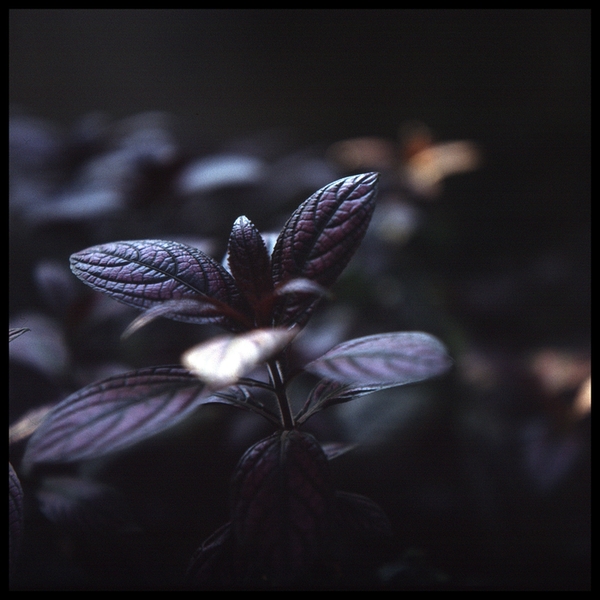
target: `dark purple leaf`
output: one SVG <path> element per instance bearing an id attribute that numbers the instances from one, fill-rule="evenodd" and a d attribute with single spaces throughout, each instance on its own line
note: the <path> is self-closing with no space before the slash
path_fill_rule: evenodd
<path id="1" fill-rule="evenodd" d="M 265 578 L 275 584 L 289 582 L 312 564 L 318 557 L 321 537 L 328 518 L 332 500 L 332 491 L 326 456 L 317 441 L 308 434 L 294 430 L 277 433 L 257 443 L 246 452 L 238 465 L 232 483 L 232 524 L 236 547 L 244 561 L 243 573 L 247 576 Z"/>
<path id="2" fill-rule="evenodd" d="M 256 310 L 261 299 L 270 295 L 273 289 L 270 268 L 270 260 L 265 243 L 260 233 L 253 223 L 244 216 L 240 216 L 233 225 L 229 240 L 228 251 L 228 264 L 233 277 L 247 299 Z"/>
<path id="3" fill-rule="evenodd" d="M 326 288 L 332 285 L 347 265 L 363 238 L 373 212 L 378 178 L 377 173 L 367 173 L 338 180 L 319 190 L 298 207 L 286 223 L 277 240 L 272 257 L 273 280 L 276 287 L 296 278 L 309 279 Z M 289 297 L 284 300 L 283 315 L 279 318 L 281 323 L 302 322 L 317 300 L 313 297 L 302 298 L 295 302 Z"/>
<path id="4" fill-rule="evenodd" d="M 199 250 L 181 243 L 158 240 L 142 240 L 110 243 L 86 249 L 71 256 L 71 269 L 76 276 L 95 290 L 100 291 L 125 304 L 140 309 L 148 309 L 165 301 L 176 300 L 195 300 L 199 303 L 192 308 L 183 308 L 168 315 L 172 319 L 195 323 L 215 322 L 236 329 L 240 327 L 240 322 L 246 321 L 247 307 L 232 277 L 222 266 Z M 237 320 L 237 326 L 231 326 Z"/>
<path id="5" fill-rule="evenodd" d="M 126 447 L 158 433 L 180 422 L 194 411 L 201 404 L 224 401 L 203 394 L 203 384 L 186 369 L 171 366 L 147 368 L 111 377 L 86 387 L 60 402 L 48 415 L 29 441 L 23 461 L 25 468 L 40 462 L 66 462 L 99 457 Z"/>
<path id="6" fill-rule="evenodd" d="M 19 479 L 9 461 L 9 569 L 13 569 L 20 549 L 23 531 L 23 491 Z"/>
<path id="7" fill-rule="evenodd" d="M 449 369 L 452 363 L 443 344 L 432 335 L 420 332 L 404 332 L 373 335 L 348 341 L 338 345 L 304 367 L 307 371 L 330 380 L 361 387 L 367 386 L 376 389 L 406 384 L 419 381 L 442 374 Z"/>
<path id="8" fill-rule="evenodd" d="M 369 498 L 361 495 L 352 493 L 337 491 L 336 496 L 339 516 L 345 524 L 358 531 L 364 533 L 388 536 L 392 536 L 392 528 L 388 518 L 379 505 Z"/>

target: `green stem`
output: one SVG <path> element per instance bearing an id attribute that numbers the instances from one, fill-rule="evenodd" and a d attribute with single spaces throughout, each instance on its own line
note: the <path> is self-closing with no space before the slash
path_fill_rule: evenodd
<path id="1" fill-rule="evenodd" d="M 279 407 L 282 427 L 286 430 L 294 429 L 294 421 L 291 410 L 290 404 L 288 398 L 284 381 L 280 368 L 280 362 L 274 359 L 267 362 L 272 384 L 276 395 Z"/>

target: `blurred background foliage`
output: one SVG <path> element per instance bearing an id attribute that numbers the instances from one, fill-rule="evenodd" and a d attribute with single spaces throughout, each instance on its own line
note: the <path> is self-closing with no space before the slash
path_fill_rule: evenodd
<path id="1" fill-rule="evenodd" d="M 182 352 L 216 330 L 160 320 L 122 342 L 119 336 L 136 313 L 83 288 L 68 271 L 68 255 L 90 245 L 122 239 L 159 238 L 186 241 L 221 259 L 233 219 L 244 213 L 265 233 L 278 231 L 295 206 L 318 188 L 347 174 L 377 169 L 382 175 L 378 206 L 367 238 L 336 288 L 296 344 L 299 364 L 349 337 L 396 330 L 426 330 L 444 339 L 456 361 L 454 372 L 442 380 L 360 399 L 313 424 L 314 433 L 323 441 L 350 441 L 361 446 L 331 463 L 341 488 L 371 496 L 386 510 L 398 535 L 391 541 L 360 541 L 336 585 L 390 589 L 588 589 L 590 570 L 590 280 L 591 133 L 590 10 L 9 10 L 9 326 L 31 329 L 10 344 L 10 423 L 22 425 L 30 409 L 35 423 L 42 409 L 97 378 L 130 368 L 178 362 Z M 112 460 L 25 477 L 26 534 L 14 582 L 15 589 L 159 589 L 174 585 L 195 548 L 226 517 L 227 479 L 244 448 L 264 434 L 257 423 L 223 409 L 206 409 L 192 422 Z M 81 535 L 81 521 L 91 522 L 100 505 L 103 512 L 102 535 Z M 14 428 L 10 455 L 17 470 L 25 436 Z M 127 511 L 114 497 L 115 488 L 127 499 Z M 309 383 L 298 382 L 299 403 Z"/>

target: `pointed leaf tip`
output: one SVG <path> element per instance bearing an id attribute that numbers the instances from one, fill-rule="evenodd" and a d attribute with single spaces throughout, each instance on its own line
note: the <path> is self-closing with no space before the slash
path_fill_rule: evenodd
<path id="1" fill-rule="evenodd" d="M 357 384 L 361 386 L 374 386 L 373 390 L 420 381 L 442 374 L 450 368 L 452 362 L 443 343 L 430 334 L 419 332 L 392 333 L 373 335 L 348 341 L 338 345 L 319 358 L 306 365 L 305 370 L 327 379 L 345 384 Z"/>
<path id="2" fill-rule="evenodd" d="M 311 280 L 323 287 L 331 287 L 345 268 L 363 239 L 374 209 L 378 180 L 378 173 L 366 173 L 340 179 L 318 190 L 297 208 L 284 226 L 276 241 L 272 256 L 272 274 L 275 287 L 280 286 L 293 279 L 300 278 Z M 279 324 L 287 324 L 300 321 L 316 302 L 314 298 L 295 299 L 288 296 L 280 302 Z"/>

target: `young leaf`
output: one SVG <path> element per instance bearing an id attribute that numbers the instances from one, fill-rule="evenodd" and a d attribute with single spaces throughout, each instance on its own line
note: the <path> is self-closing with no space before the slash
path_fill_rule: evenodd
<path id="1" fill-rule="evenodd" d="M 276 287 L 298 277 L 309 279 L 324 287 L 330 287 L 345 268 L 363 238 L 373 212 L 378 179 L 378 173 L 367 173 L 338 180 L 319 190 L 298 207 L 286 223 L 277 240 L 272 256 L 272 268 L 273 280 Z M 279 325 L 303 320 L 316 302 L 314 297 L 305 298 L 295 303 L 288 297 L 283 300 L 282 316 L 278 317 Z"/>
<path id="2" fill-rule="evenodd" d="M 251 221 L 244 216 L 240 216 L 233 225 L 228 244 L 228 262 L 230 270 L 239 287 L 252 306 L 256 308 L 260 300 L 271 293 L 273 289 L 273 284 L 270 271 L 270 260 L 265 243 L 260 233 Z"/>
<path id="3" fill-rule="evenodd" d="M 191 307 L 185 306 L 166 315 L 172 319 L 194 323 L 215 322 L 235 330 L 240 328 L 240 322 L 247 321 L 247 307 L 231 275 L 218 263 L 199 250 L 181 243 L 158 240 L 140 240 L 112 243 L 96 246 L 73 254 L 70 259 L 72 272 L 80 279 L 95 290 L 100 291 L 125 304 L 140 309 L 148 309 L 165 301 L 178 300 L 195 300 L 199 303 Z"/>
<path id="4" fill-rule="evenodd" d="M 420 332 L 405 332 L 373 335 L 348 341 L 336 346 L 317 359 L 305 366 L 305 370 L 317 375 L 336 382 L 362 387 L 373 386 L 372 391 L 386 387 L 396 386 L 419 381 L 442 374 L 449 369 L 452 363 L 443 344 L 432 335 Z"/>
<path id="5" fill-rule="evenodd" d="M 236 544 L 246 563 L 242 572 L 259 578 L 263 577 L 275 584 L 290 582 L 305 569 L 318 557 L 321 538 L 329 516 L 333 495 L 326 456 L 318 443 L 311 435 L 294 430 L 276 433 L 252 446 L 241 459 L 232 482 L 232 528 Z"/>
<path id="6" fill-rule="evenodd" d="M 217 398 L 203 394 L 203 384 L 186 369 L 171 366 L 147 368 L 111 377 L 86 387 L 70 396 L 55 406 L 28 442 L 23 462 L 25 468 L 41 462 L 67 462 L 95 458 L 124 448 L 158 433 L 180 422 L 202 404 L 221 401 Z"/>
<path id="7" fill-rule="evenodd" d="M 292 329 L 258 329 L 238 335 L 226 335 L 217 337 L 190 349 L 182 357 L 183 364 L 188 368 L 211 389 L 218 389 L 232 385 L 259 365 L 281 351 L 293 338 L 298 331 Z"/>

